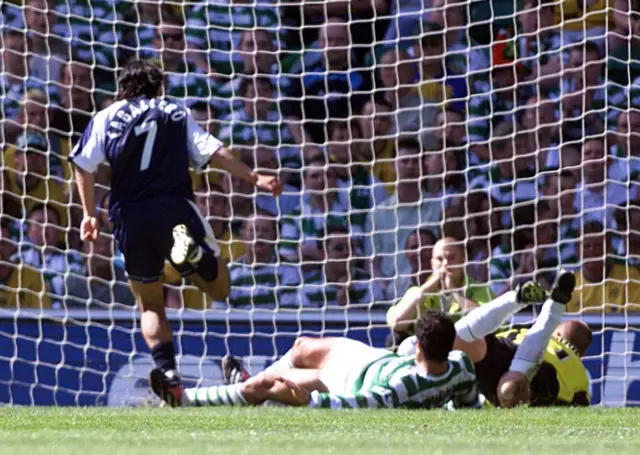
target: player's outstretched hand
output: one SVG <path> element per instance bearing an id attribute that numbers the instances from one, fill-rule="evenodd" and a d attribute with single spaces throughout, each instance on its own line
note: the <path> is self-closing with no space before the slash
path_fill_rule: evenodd
<path id="1" fill-rule="evenodd" d="M 282 191 L 282 186 L 280 182 L 276 176 L 260 174 L 257 174 L 256 187 L 262 190 L 270 192 L 275 196 L 279 196 Z"/>
<path id="2" fill-rule="evenodd" d="M 283 384 L 290 389 L 291 393 L 295 399 L 299 400 L 299 405 L 303 405 L 309 402 L 310 397 L 310 393 L 301 387 L 296 383 L 282 376 L 276 376 L 275 380 Z"/>
<path id="3" fill-rule="evenodd" d="M 97 239 L 99 232 L 99 223 L 96 217 L 89 216 L 85 216 L 82 221 L 80 229 L 81 231 L 81 239 L 84 241 L 93 241 Z"/>

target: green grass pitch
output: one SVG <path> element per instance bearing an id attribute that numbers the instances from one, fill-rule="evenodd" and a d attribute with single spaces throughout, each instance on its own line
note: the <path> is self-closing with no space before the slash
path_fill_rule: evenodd
<path id="1" fill-rule="evenodd" d="M 136 409 L 82 408 L 0 408 L 0 454 L 54 454 L 112 455 L 121 454 L 245 454 L 375 454 L 379 453 L 420 454 L 486 454 L 509 455 L 528 453 L 545 455 L 560 454 L 640 454 L 640 409 L 536 409 L 461 411 L 345 411 L 339 412 L 278 408 Z"/>

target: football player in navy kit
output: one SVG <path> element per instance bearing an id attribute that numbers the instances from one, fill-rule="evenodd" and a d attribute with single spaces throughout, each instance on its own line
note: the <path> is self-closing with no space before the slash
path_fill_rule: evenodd
<path id="1" fill-rule="evenodd" d="M 201 216 L 193 201 L 194 197 L 189 170 L 190 161 L 197 170 L 201 170 L 209 164 L 247 181 L 264 191 L 278 195 L 282 188 L 276 177 L 255 173 L 232 155 L 223 143 L 198 126 L 187 109 L 162 97 L 163 76 L 160 70 L 149 62 L 134 60 L 124 67 L 118 81 L 117 101 L 94 116 L 71 155 L 84 214 L 81 226 L 81 238 L 86 241 L 96 240 L 99 230 L 94 192 L 94 174 L 99 164 L 106 159 L 111 167 L 111 179 L 109 217 L 113 224 L 114 235 L 123 254 L 130 284 L 141 310 L 141 330 L 152 354 L 156 368 L 162 369 L 173 386 L 172 392 L 178 400 L 182 392 L 182 384 L 176 366 L 172 330 L 166 317 L 162 280 L 163 268 L 167 260 L 184 277 L 188 277 L 214 300 L 225 299 L 229 291 L 229 276 L 225 264 L 219 260 L 219 248 L 208 224 Z"/>

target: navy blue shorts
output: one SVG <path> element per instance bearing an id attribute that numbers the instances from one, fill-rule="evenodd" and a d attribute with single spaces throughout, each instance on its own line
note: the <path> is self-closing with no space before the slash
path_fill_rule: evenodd
<path id="1" fill-rule="evenodd" d="M 114 234 L 125 261 L 125 268 L 129 278 L 136 281 L 148 283 L 158 281 L 162 276 L 165 260 L 169 261 L 184 278 L 196 272 L 191 264 L 186 263 L 178 266 L 170 260 L 170 254 L 173 244 L 173 228 L 180 224 L 186 225 L 195 242 L 202 247 L 204 255 L 208 263 L 215 262 L 220 251 L 208 222 L 203 218 L 194 203 L 184 198 L 165 198 L 136 202 L 120 208 L 119 219 L 114 224 Z"/>

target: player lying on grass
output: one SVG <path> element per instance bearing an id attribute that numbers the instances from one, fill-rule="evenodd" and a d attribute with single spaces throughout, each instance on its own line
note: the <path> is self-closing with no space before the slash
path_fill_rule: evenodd
<path id="1" fill-rule="evenodd" d="M 163 76 L 159 69 L 147 62 L 137 60 L 126 64 L 119 78 L 117 102 L 94 116 L 71 155 L 84 213 L 81 229 L 82 240 L 96 240 L 99 231 L 94 194 L 94 174 L 101 162 L 107 160 L 111 168 L 111 179 L 109 216 L 114 225 L 114 235 L 123 254 L 130 284 L 141 310 L 141 330 L 157 367 L 166 374 L 174 390 L 179 390 L 180 378 L 176 368 L 172 331 L 167 319 L 161 278 L 166 260 L 184 277 L 188 277 L 213 300 L 225 299 L 229 292 L 229 273 L 224 263 L 218 258 L 220 251 L 209 225 L 201 216 L 195 204 L 189 169 L 190 159 L 198 170 L 210 164 L 245 180 L 264 190 L 278 194 L 281 186 L 275 177 L 256 174 L 231 154 L 222 143 L 199 127 L 187 109 L 160 97 L 163 89 Z"/>
<path id="2" fill-rule="evenodd" d="M 416 324 L 417 349 L 413 356 L 402 357 L 385 349 L 374 348 L 357 341 L 345 338 L 298 338 L 293 346 L 282 358 L 258 375 L 240 383 L 209 387 L 183 389 L 181 406 L 234 406 L 259 405 L 269 401 L 287 405 L 337 409 L 344 408 L 434 408 L 446 405 L 454 407 L 480 407 L 477 385 L 472 363 L 464 353 L 452 350 L 455 337 L 455 327 L 449 316 L 442 312 L 431 311 L 425 313 Z M 170 405 L 175 404 L 165 375 L 159 370 L 153 370 L 150 375 L 150 384 L 153 391 Z"/>
<path id="3" fill-rule="evenodd" d="M 538 317 L 530 329 L 515 329 L 495 334 L 511 316 L 526 307 L 514 292 L 509 292 L 486 305 L 473 310 L 456 323 L 457 337 L 453 348 L 463 350 L 474 363 L 480 390 L 487 400 L 496 406 L 509 407 L 524 403 L 534 406 L 573 405 L 589 406 L 588 376 L 581 359 L 591 342 L 591 332 L 587 325 L 579 321 L 571 320 L 560 323 L 575 286 L 574 274 L 561 271 Z M 525 284 L 519 292 L 529 294 L 527 301 L 543 300 L 545 292 L 537 283 L 530 282 Z M 415 338 L 409 338 L 400 345 L 398 352 L 402 355 L 408 355 L 415 351 Z"/>

